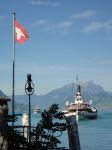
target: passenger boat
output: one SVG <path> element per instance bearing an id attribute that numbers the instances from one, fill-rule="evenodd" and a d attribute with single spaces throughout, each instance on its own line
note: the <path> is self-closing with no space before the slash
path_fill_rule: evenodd
<path id="1" fill-rule="evenodd" d="M 41 110 L 37 105 L 34 110 L 34 113 L 40 113 L 41 111 Z"/>
<path id="2" fill-rule="evenodd" d="M 78 77 L 77 80 L 77 92 L 74 102 L 69 103 L 67 100 L 65 108 L 63 111 L 65 115 L 66 116 L 73 115 L 71 114 L 75 115 L 78 120 L 89 119 L 96 119 L 98 114 L 98 112 L 96 108 L 92 106 L 92 101 L 91 99 L 89 103 L 83 101 L 81 94 L 81 87 L 78 81 Z"/>

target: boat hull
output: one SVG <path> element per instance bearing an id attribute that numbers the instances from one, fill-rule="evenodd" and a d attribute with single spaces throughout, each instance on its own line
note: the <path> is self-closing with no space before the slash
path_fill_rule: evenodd
<path id="1" fill-rule="evenodd" d="M 78 112 L 78 116 L 79 120 L 90 119 L 96 119 L 97 117 L 97 112 L 88 112 L 84 111 L 86 112 Z"/>
<path id="2" fill-rule="evenodd" d="M 77 120 L 81 120 L 92 119 L 96 119 L 97 117 L 97 112 L 93 112 L 81 111 L 77 111 L 79 112 L 76 111 L 74 112 L 67 112 L 66 111 L 65 116 L 70 116 L 72 115 L 77 116 L 75 117 L 79 119 Z"/>

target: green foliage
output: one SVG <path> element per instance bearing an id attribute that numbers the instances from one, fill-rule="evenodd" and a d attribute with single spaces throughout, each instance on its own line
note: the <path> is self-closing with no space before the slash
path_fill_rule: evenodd
<path id="1" fill-rule="evenodd" d="M 9 127 L 8 130 L 8 150 L 24 150 L 29 147 L 29 144 L 23 136 L 19 133 L 18 132 L 18 131 L 11 127 Z"/>
<path id="2" fill-rule="evenodd" d="M 34 147 L 34 149 L 40 149 L 44 150 L 45 149 L 52 150 L 58 148 L 58 144 L 62 143 L 61 142 L 59 139 L 59 133 L 66 130 L 66 123 L 61 122 L 60 119 L 61 121 L 64 117 L 64 114 L 62 112 L 58 112 L 58 104 L 54 104 L 50 107 L 49 107 L 48 111 L 44 110 L 41 114 L 42 119 L 37 123 L 36 129 L 33 130 L 32 137 L 33 138 L 32 143 Z"/>
<path id="3" fill-rule="evenodd" d="M 61 136 L 63 131 L 67 130 L 66 129 L 66 123 L 62 122 L 62 119 L 64 119 L 64 115 L 63 113 L 58 111 L 58 104 L 52 104 L 47 111 L 45 109 L 42 113 L 41 111 L 41 119 L 37 124 L 36 128 L 31 133 L 31 143 L 29 143 L 25 137 L 21 135 L 20 131 L 15 129 L 16 128 L 9 127 L 8 138 L 8 140 L 9 150 L 53 150 L 58 148 L 58 144 L 62 143 L 61 142 L 59 139 L 59 136 Z M 9 116 L 9 118 L 8 120 L 16 121 L 17 120 L 17 116 Z"/>
<path id="4" fill-rule="evenodd" d="M 16 122 L 18 118 L 18 116 L 23 116 L 20 114 L 16 114 L 12 115 L 8 115 L 8 122 Z"/>
<path id="5" fill-rule="evenodd" d="M 28 150 L 28 148 L 30 145 L 27 141 L 25 137 L 19 133 L 21 132 L 14 127 L 10 126 L 8 126 L 8 150 Z M 21 116 L 21 114 L 16 114 L 12 115 L 8 115 L 8 122 L 16 122 L 18 118 L 18 116 Z"/>

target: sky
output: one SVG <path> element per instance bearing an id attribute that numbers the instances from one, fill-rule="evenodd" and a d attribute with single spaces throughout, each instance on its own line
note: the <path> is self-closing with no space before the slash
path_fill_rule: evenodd
<path id="1" fill-rule="evenodd" d="M 54 89 L 59 88 L 65 85 L 76 81 L 77 73 L 80 81 L 92 81 L 96 84 L 101 85 L 104 89 L 108 91 L 112 91 L 112 7 L 112 0 L 9 0 L 0 0 L 0 67 L 0 89 L 7 95 L 12 95 L 12 73 L 13 51 L 13 14 L 15 11 L 16 18 L 22 26 L 24 26 L 27 31 L 29 35 L 29 39 L 25 43 L 21 45 L 16 42 L 15 48 L 16 52 L 15 61 L 15 95 L 25 94 L 25 86 L 27 79 L 27 74 L 31 73 L 33 82 L 35 86 L 35 93 L 39 95 L 48 93 Z"/>

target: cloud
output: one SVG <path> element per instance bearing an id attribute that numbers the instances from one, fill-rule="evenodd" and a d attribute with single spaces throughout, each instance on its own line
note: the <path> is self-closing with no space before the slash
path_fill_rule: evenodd
<path id="1" fill-rule="evenodd" d="M 58 30 L 62 30 L 62 32 L 66 32 L 68 33 L 72 28 L 75 23 L 75 22 L 74 18 L 75 19 L 81 18 L 79 19 L 85 18 L 91 16 L 95 14 L 95 11 L 89 10 L 86 11 L 82 13 L 76 14 L 75 14 L 71 16 L 66 18 L 65 20 L 54 23 L 52 23 L 46 19 L 44 20 L 39 20 L 35 22 L 30 26 L 35 27 L 33 26 L 37 27 L 36 26 L 40 27 L 43 31 L 48 31 L 57 32 Z M 39 5 L 45 4 L 47 5 L 49 4 L 48 0 L 46 4 L 46 1 L 34 1 Z M 56 1 L 55 4 L 56 6 Z M 53 2 L 52 4 L 54 4 Z"/>
<path id="2" fill-rule="evenodd" d="M 101 60 L 97 62 L 99 63 L 97 64 L 104 65 L 108 65 L 109 68 L 109 65 L 112 65 L 112 60 Z"/>
<path id="3" fill-rule="evenodd" d="M 110 20 L 106 22 L 92 22 L 88 25 L 84 27 L 83 31 L 86 32 L 92 32 L 103 29 L 107 31 L 112 31 L 112 20 Z"/>
<path id="4" fill-rule="evenodd" d="M 32 73 L 35 74 L 48 74 L 52 72 L 57 72 L 70 71 L 74 70 L 74 66 L 73 69 L 71 66 L 65 65 L 37 65 L 37 64 L 33 62 L 29 62 L 25 61 L 27 62 L 20 62 L 16 64 L 16 65 L 18 69 L 17 70 L 19 74 L 23 74 L 25 72 L 29 72 L 29 68 L 32 68 Z M 24 67 L 19 67 L 22 66 Z"/>
<path id="5" fill-rule="evenodd" d="M 38 20 L 31 24 L 31 27 L 35 27 L 42 28 L 40 29 L 44 31 L 48 31 L 57 32 L 59 30 L 65 31 L 63 30 L 67 29 L 66 30 L 71 28 L 74 24 L 75 22 L 72 20 L 66 20 L 55 23 L 52 23 L 46 19 L 42 19 L 44 20 Z"/>
<path id="6" fill-rule="evenodd" d="M 89 64 L 97 66 L 96 65 L 98 66 L 99 64 L 100 66 L 103 65 L 101 66 L 107 65 L 109 68 L 112 64 L 112 60 L 108 58 L 109 59 L 96 57 L 91 57 L 91 59 L 83 59 L 80 61 L 84 64 Z"/>
<path id="7" fill-rule="evenodd" d="M 66 28 L 70 27 L 75 23 L 73 21 L 69 20 L 65 21 L 64 21 L 57 24 L 57 28 Z"/>
<path id="8" fill-rule="evenodd" d="M 39 1 L 34 0 L 30 3 L 33 5 L 48 5 L 50 3 L 47 1 L 43 1 L 37 0 Z"/>
<path id="9" fill-rule="evenodd" d="M 33 5 L 44 5 L 57 6 L 61 6 L 61 4 L 57 2 L 52 2 L 47 0 L 41 1 L 43 0 L 32 0 L 31 3 Z"/>
<path id="10" fill-rule="evenodd" d="M 38 26 L 42 27 L 47 25 L 48 21 L 47 19 L 42 19 L 44 20 L 40 19 L 42 20 L 38 20 L 31 24 L 31 27 L 35 27 Z"/>
<path id="11" fill-rule="evenodd" d="M 69 20 L 65 21 L 62 21 L 58 23 L 49 25 L 50 26 L 47 26 L 45 30 L 48 31 L 52 31 L 60 29 L 67 29 L 71 27 L 74 23 L 73 21 Z"/>
<path id="12" fill-rule="evenodd" d="M 38 20 L 36 23 L 36 24 L 41 25 L 43 25 L 47 23 L 47 20 Z"/>
<path id="13" fill-rule="evenodd" d="M 88 25 L 84 27 L 84 31 L 87 32 L 95 31 L 100 29 L 104 27 L 104 24 L 103 24 L 99 22 L 93 22 Z"/>
<path id="14" fill-rule="evenodd" d="M 76 19 L 81 19 L 89 17 L 94 15 L 96 12 L 91 10 L 88 10 L 82 13 L 74 14 L 69 18 Z"/>
<path id="15" fill-rule="evenodd" d="M 84 13 L 75 14 L 71 16 L 66 18 L 62 21 L 60 21 L 53 23 L 47 19 L 43 19 L 43 20 L 41 19 L 34 22 L 31 26 L 32 27 L 36 27 L 36 26 L 42 30 L 40 31 L 48 31 L 46 32 L 50 31 L 54 33 L 58 32 L 56 31 L 61 31 L 61 33 L 67 33 L 71 31 L 74 27 L 75 24 L 78 29 L 76 29 L 82 32 L 89 33 L 89 32 L 93 32 L 101 30 L 101 29 L 106 31 L 107 32 L 111 33 L 112 29 L 112 20 L 104 21 L 106 22 L 97 21 L 89 22 L 88 25 L 86 20 L 84 23 L 84 19 L 82 23 L 83 24 L 79 24 L 79 27 L 78 24 L 79 23 L 81 23 L 75 20 L 77 19 L 81 19 L 81 20 L 88 17 L 93 16 L 96 12 L 92 10 L 88 10 L 86 11 L 82 12 Z M 93 18 L 92 19 L 93 21 Z"/>
<path id="16" fill-rule="evenodd" d="M 106 28 L 111 31 L 112 29 L 112 20 L 110 20 L 106 22 L 105 25 Z"/>

